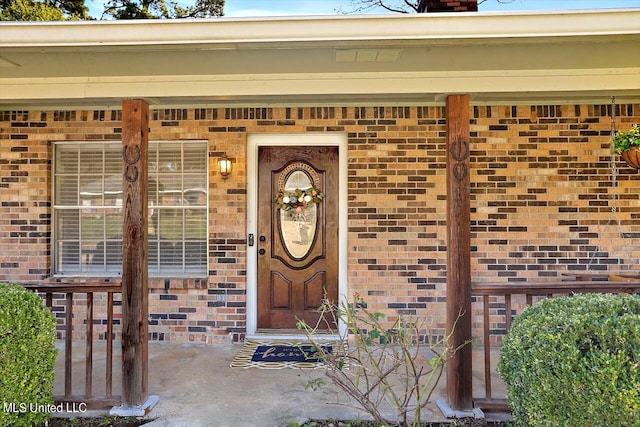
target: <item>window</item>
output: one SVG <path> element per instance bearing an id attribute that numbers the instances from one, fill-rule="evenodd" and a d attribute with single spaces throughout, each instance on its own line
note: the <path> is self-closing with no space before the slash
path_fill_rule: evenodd
<path id="1" fill-rule="evenodd" d="M 55 143 L 54 164 L 54 273 L 68 275 L 101 275 L 110 276 L 122 274 L 122 143 Z M 148 232 L 149 238 L 149 275 L 154 276 L 170 274 L 195 276 L 207 274 L 207 192 L 208 162 L 206 142 L 149 142 Z"/>

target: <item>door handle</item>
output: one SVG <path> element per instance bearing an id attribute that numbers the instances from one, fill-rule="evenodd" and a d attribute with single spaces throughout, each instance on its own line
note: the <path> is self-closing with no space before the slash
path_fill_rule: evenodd
<path id="1" fill-rule="evenodd" d="M 266 251 L 265 249 L 261 249 L 258 251 L 259 255 L 263 255 L 267 252 Z"/>
<path id="2" fill-rule="evenodd" d="M 261 242 L 265 242 L 266 240 L 266 236 L 262 235 L 259 237 L 259 241 Z"/>

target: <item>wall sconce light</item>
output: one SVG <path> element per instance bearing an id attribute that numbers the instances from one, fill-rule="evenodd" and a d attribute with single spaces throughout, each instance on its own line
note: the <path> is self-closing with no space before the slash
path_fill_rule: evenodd
<path id="1" fill-rule="evenodd" d="M 232 163 L 225 153 L 218 161 L 218 170 L 220 174 L 223 179 L 227 179 L 231 173 L 232 169 Z"/>

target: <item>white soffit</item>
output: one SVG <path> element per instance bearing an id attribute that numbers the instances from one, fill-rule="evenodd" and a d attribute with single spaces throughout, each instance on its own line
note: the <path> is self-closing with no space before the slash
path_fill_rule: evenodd
<path id="1" fill-rule="evenodd" d="M 640 55 L 631 54 L 640 44 L 640 8 L 619 10 L 519 13 L 454 13 L 395 16 L 351 16 L 238 19 L 118 21 L 33 23 L 0 22 L 0 109 L 39 105 L 97 105 L 127 97 L 144 97 L 157 100 L 158 105 L 302 104 L 370 102 L 418 103 L 439 102 L 442 93 L 469 93 L 476 102 L 551 102 L 607 99 L 614 94 L 622 100 L 640 101 Z"/>
<path id="2" fill-rule="evenodd" d="M 401 49 L 335 49 L 335 62 L 395 62 L 398 58 L 401 52 Z"/>
<path id="3" fill-rule="evenodd" d="M 16 63 L 0 56 L 0 68 L 12 68 L 17 67 L 20 65 Z"/>

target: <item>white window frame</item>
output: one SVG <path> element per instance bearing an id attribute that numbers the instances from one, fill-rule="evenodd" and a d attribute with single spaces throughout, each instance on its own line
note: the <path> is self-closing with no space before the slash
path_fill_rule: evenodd
<path id="1" fill-rule="evenodd" d="M 260 146 L 337 146 L 339 150 L 338 208 L 339 223 L 338 230 L 339 259 L 338 272 L 338 290 L 340 302 L 348 302 L 348 149 L 348 137 L 346 133 L 335 133 L 249 133 L 247 141 L 247 235 L 258 235 L 257 225 L 258 199 L 258 151 Z M 279 334 L 276 329 L 275 334 L 258 333 L 257 322 L 257 273 L 258 253 L 256 247 L 248 249 L 247 255 L 246 324 L 247 338 L 266 339 L 305 339 L 304 334 L 290 335 Z M 339 319 L 338 328 L 341 335 L 346 334 L 347 328 L 343 321 Z"/>
<path id="2" fill-rule="evenodd" d="M 52 143 L 51 188 L 52 223 L 51 252 L 51 267 L 53 276 L 58 277 L 116 277 L 121 275 L 121 267 L 118 272 L 88 270 L 82 272 L 82 263 L 79 264 L 80 269 L 66 272 L 59 269 L 58 254 L 57 216 L 59 212 L 65 209 L 82 210 L 88 207 L 81 205 L 56 205 L 56 174 L 56 161 L 57 147 L 67 145 L 91 144 L 102 148 L 103 164 L 104 169 L 105 149 L 107 145 L 122 145 L 121 141 L 83 141 L 56 141 Z M 186 257 L 184 257 L 185 245 L 189 240 L 183 233 L 182 241 L 183 261 L 173 269 L 158 269 L 158 271 L 149 270 L 149 277 L 207 278 L 209 270 L 208 246 L 209 242 L 208 232 L 209 222 L 209 176 L 208 145 L 206 140 L 156 140 L 148 142 L 150 152 L 163 143 L 170 144 L 180 144 L 180 150 L 184 151 L 184 145 L 188 143 L 201 143 L 207 156 L 205 163 L 205 205 L 197 208 L 205 210 L 205 233 L 203 237 L 205 242 L 204 265 L 196 271 L 187 270 Z M 192 209 L 192 206 L 154 205 L 149 204 L 149 209 Z M 182 182 L 181 186 L 184 190 L 184 174 L 188 170 L 183 169 L 180 175 Z M 78 245 L 82 247 L 82 237 L 78 236 Z M 186 226 L 183 222 L 182 228 L 184 234 Z M 160 268 L 160 254 L 158 254 L 158 264 Z M 149 171 L 149 177 L 152 178 L 152 171 Z M 75 176 L 80 177 L 76 172 Z M 104 170 L 100 173 L 105 174 Z M 117 205 L 121 209 L 121 205 Z"/>

